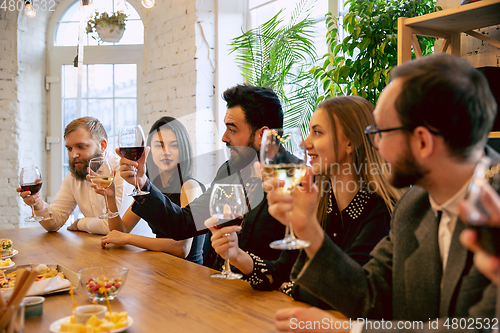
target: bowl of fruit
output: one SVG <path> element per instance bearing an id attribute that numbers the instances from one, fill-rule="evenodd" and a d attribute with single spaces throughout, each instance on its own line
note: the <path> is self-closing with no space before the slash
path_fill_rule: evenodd
<path id="1" fill-rule="evenodd" d="M 78 272 L 81 285 L 91 299 L 97 301 L 112 300 L 116 297 L 123 287 L 126 281 L 128 269 L 123 267 L 93 267 L 79 270 Z"/>

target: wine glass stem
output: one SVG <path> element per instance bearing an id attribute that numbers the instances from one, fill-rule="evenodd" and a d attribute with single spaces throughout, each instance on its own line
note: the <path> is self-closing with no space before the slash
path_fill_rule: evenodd
<path id="1" fill-rule="evenodd" d="M 287 218 L 288 232 L 289 232 L 288 237 L 289 235 L 290 239 L 295 240 L 297 239 L 294 232 L 292 223 L 288 221 L 290 220 L 288 219 L 289 213 L 286 214 Z"/>
<path id="2" fill-rule="evenodd" d="M 496 307 L 496 311 L 495 316 L 499 321 L 500 319 L 500 286 L 497 286 L 496 291 L 497 289 Z M 499 333 L 500 331 L 498 324 L 499 326 L 498 322 L 497 325 L 495 329 L 493 329 L 493 333 Z M 500 268 L 497 272 L 498 278 L 500 282 Z"/>
<path id="3" fill-rule="evenodd" d="M 106 192 L 104 192 L 104 196 L 105 202 L 106 210 L 105 214 L 107 215 L 109 214 L 109 210 L 107 197 Z"/>
<path id="4" fill-rule="evenodd" d="M 222 273 L 225 274 L 229 274 L 231 273 L 230 262 L 228 258 L 229 254 L 227 250 L 226 252 L 225 255 L 225 261 L 223 271 Z"/>
<path id="5" fill-rule="evenodd" d="M 285 213 L 286 225 L 285 235 L 285 239 L 289 238 L 292 240 L 296 240 L 296 237 L 293 230 L 293 226 L 289 218 L 291 211 L 290 213 L 289 211 Z M 291 190 L 289 189 L 284 189 L 284 193 L 289 194 L 290 194 Z"/>
<path id="6" fill-rule="evenodd" d="M 135 190 L 135 192 L 139 192 L 140 191 L 137 180 L 137 168 L 134 167 L 134 169 L 136 172 L 134 174 Z"/>
<path id="7" fill-rule="evenodd" d="M 32 218 L 35 218 L 36 217 L 34 209 L 34 205 L 30 205 L 32 212 Z"/>

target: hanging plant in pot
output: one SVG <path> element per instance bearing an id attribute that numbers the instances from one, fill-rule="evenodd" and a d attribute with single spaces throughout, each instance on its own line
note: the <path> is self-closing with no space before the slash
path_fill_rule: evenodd
<path id="1" fill-rule="evenodd" d="M 122 11 L 112 12 L 110 16 L 107 12 L 100 13 L 96 11 L 92 18 L 87 21 L 86 33 L 89 34 L 95 32 L 98 34 L 98 38 L 91 36 L 98 41 L 100 45 L 101 42 L 119 42 L 122 37 L 125 30 L 126 20 L 128 16 Z"/>

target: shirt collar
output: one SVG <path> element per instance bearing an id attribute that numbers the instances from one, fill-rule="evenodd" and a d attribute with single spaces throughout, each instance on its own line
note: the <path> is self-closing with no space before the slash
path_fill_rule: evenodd
<path id="1" fill-rule="evenodd" d="M 429 199 L 433 212 L 437 217 L 438 211 L 444 211 L 451 216 L 458 216 L 459 212 L 458 210 L 458 206 L 461 201 L 465 199 L 467 192 L 471 179 L 468 179 L 465 183 L 455 195 L 441 205 L 438 205 L 433 199 L 431 195 L 429 195 Z"/>

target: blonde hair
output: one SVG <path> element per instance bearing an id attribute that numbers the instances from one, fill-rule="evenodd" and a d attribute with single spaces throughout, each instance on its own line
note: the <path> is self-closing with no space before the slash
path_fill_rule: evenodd
<path id="1" fill-rule="evenodd" d="M 64 139 L 66 139 L 67 135 L 81 128 L 87 129 L 91 134 L 94 141 L 99 145 L 104 138 L 107 142 L 107 135 L 106 131 L 101 123 L 98 119 L 91 117 L 82 117 L 74 120 L 69 123 L 66 127 L 64 133 Z"/>
<path id="2" fill-rule="evenodd" d="M 371 193 L 376 193 L 382 198 L 390 212 L 394 207 L 394 203 L 400 196 L 400 192 L 389 184 L 387 177 L 389 170 L 383 159 L 377 151 L 373 149 L 364 132 L 365 128 L 370 125 L 375 125 L 373 114 L 374 107 L 370 102 L 363 98 L 358 96 L 342 96 L 328 99 L 319 104 L 317 108 L 325 110 L 330 120 L 332 131 L 334 131 L 333 140 L 333 150 L 338 157 L 338 141 L 335 132 L 337 122 L 347 139 L 350 141 L 353 148 L 353 159 L 352 163 L 355 170 L 361 171 L 356 175 L 367 184 L 365 189 Z M 329 202 L 329 191 L 320 190 L 317 214 L 318 219 L 324 227 L 327 217 L 327 209 Z M 327 176 L 317 176 L 317 184 L 326 184 L 329 180 Z M 371 166 L 376 166 L 377 172 L 373 173 Z"/>

